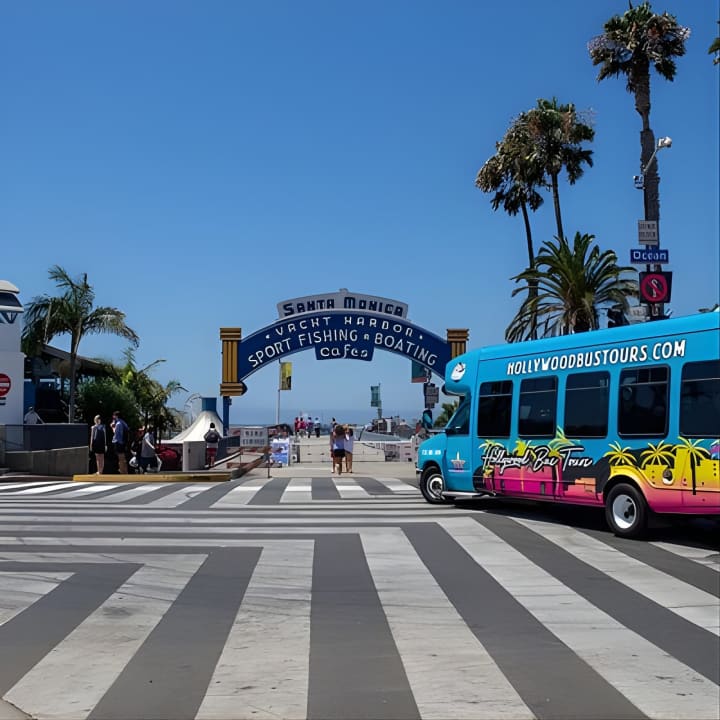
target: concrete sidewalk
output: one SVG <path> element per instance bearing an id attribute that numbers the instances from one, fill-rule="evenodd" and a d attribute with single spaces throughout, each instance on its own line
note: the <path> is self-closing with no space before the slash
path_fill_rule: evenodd
<path id="1" fill-rule="evenodd" d="M 330 439 L 328 435 L 324 435 L 319 438 L 301 438 L 297 441 L 293 441 L 293 447 L 299 448 L 299 463 L 291 463 L 289 467 L 270 466 L 271 477 L 316 477 L 320 475 L 330 476 L 332 467 L 330 455 Z M 386 462 L 384 450 L 355 440 L 353 455 L 353 473 L 347 477 L 357 475 L 366 476 L 395 477 L 405 479 L 415 479 L 415 464 L 411 462 Z M 247 474 L 257 477 L 267 472 L 267 467 L 258 467 Z"/>

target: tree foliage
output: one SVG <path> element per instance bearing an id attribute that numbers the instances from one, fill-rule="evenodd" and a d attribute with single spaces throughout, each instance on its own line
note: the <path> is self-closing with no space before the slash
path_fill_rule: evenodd
<path id="1" fill-rule="evenodd" d="M 531 281 L 538 284 L 538 298 L 525 300 L 506 331 L 506 339 L 510 342 L 529 339 L 532 320 L 536 316 L 544 336 L 582 332 L 598 328 L 600 309 L 618 305 L 627 310 L 628 298 L 638 296 L 635 268 L 618 266 L 616 254 L 610 250 L 601 252 L 597 245 L 592 245 L 594 235 L 576 233 L 572 245 L 565 239 L 559 238 L 544 243 L 536 257 L 534 265 L 513 278 L 516 282 L 525 284 L 514 290 L 513 295 L 524 292 Z"/>
<path id="2" fill-rule="evenodd" d="M 137 407 L 136 399 L 130 389 L 120 384 L 116 379 L 108 377 L 84 380 L 79 383 L 77 396 L 78 414 L 78 420 L 91 425 L 95 416 L 99 414 L 105 424 L 109 424 L 113 412 L 118 409 L 130 428 L 137 428 L 141 422 Z"/>
<path id="3" fill-rule="evenodd" d="M 587 45 L 593 65 L 599 66 L 598 81 L 611 77 L 625 76 L 627 90 L 634 95 L 635 107 L 642 120 L 640 165 L 643 177 L 644 212 L 646 220 L 659 221 L 659 178 L 657 170 L 657 160 L 650 162 L 656 147 L 654 134 L 650 126 L 650 71 L 651 65 L 660 76 L 669 81 L 673 81 L 677 70 L 675 58 L 685 54 L 685 44 L 690 34 L 690 29 L 679 24 L 674 16 L 667 13 L 657 14 L 653 12 L 650 3 L 646 1 L 634 7 L 631 2 L 625 14 L 612 16 L 604 25 L 604 32 L 591 40 Z"/>
<path id="4" fill-rule="evenodd" d="M 69 379 L 70 387 L 69 410 L 69 421 L 73 423 L 75 412 L 76 378 L 77 358 L 81 341 L 85 336 L 102 333 L 118 335 L 137 345 L 138 335 L 125 323 L 125 314 L 114 307 L 94 307 L 95 293 L 84 274 L 77 280 L 70 277 L 64 269 L 56 265 L 49 270 L 49 276 L 56 284 L 61 293 L 53 297 L 45 295 L 34 298 L 28 305 L 24 314 L 24 326 L 22 336 L 22 348 L 26 355 L 36 355 L 42 344 L 51 342 L 56 336 L 70 335 L 70 366 Z"/>
<path id="5" fill-rule="evenodd" d="M 459 406 L 459 399 L 456 400 L 442 403 L 441 408 L 442 408 L 440 413 L 434 422 L 434 427 L 439 428 L 445 427 Z"/>
<path id="6" fill-rule="evenodd" d="M 573 185 L 584 173 L 584 165 L 592 166 L 592 151 L 584 147 L 584 143 L 593 141 L 595 133 L 587 118 L 581 117 L 572 103 L 561 104 L 554 98 L 551 100 L 539 99 L 535 108 L 521 114 L 519 122 L 525 126 L 529 142 L 530 153 L 527 158 L 530 167 L 542 170 L 544 185 L 550 187 L 552 193 L 558 237 L 564 238 L 559 196 L 559 176 L 564 170 L 569 184 Z"/>

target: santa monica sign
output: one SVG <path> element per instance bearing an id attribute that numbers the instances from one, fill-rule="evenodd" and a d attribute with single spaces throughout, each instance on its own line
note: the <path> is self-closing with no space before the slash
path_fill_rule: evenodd
<path id="1" fill-rule="evenodd" d="M 220 332 L 223 343 L 223 379 L 221 395 L 243 394 L 244 379 L 271 363 L 301 351 L 312 350 L 317 360 L 344 359 L 371 361 L 376 349 L 402 355 L 442 377 L 449 360 L 464 351 L 467 339 L 467 330 L 448 330 L 447 340 L 407 321 L 408 304 L 391 299 L 342 291 L 335 293 L 307 296 L 284 301 L 277 305 L 279 320 L 241 340 L 240 328 L 221 328 Z"/>

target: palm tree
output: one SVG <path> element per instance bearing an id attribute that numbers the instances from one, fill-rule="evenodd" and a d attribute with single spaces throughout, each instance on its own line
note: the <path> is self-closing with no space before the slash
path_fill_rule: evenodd
<path id="1" fill-rule="evenodd" d="M 685 55 L 685 42 L 690 34 L 689 28 L 679 25 L 675 17 L 667 13 L 655 14 L 648 1 L 634 7 L 631 2 L 629 8 L 623 15 L 614 15 L 604 25 L 604 34 L 595 37 L 587 45 L 593 65 L 600 65 L 597 81 L 610 77 L 625 76 L 628 91 L 634 95 L 636 110 L 642 118 L 640 165 L 644 179 L 644 203 L 645 219 L 658 222 L 659 218 L 659 177 L 657 171 L 657 159 L 648 167 L 651 157 L 656 149 L 654 134 L 650 126 L 650 65 L 654 67 L 658 74 L 670 82 L 674 79 L 676 72 L 674 57 Z"/>
<path id="2" fill-rule="evenodd" d="M 70 423 L 74 421 L 76 386 L 76 368 L 80 342 L 87 335 L 102 333 L 114 334 L 128 339 L 133 345 L 138 345 L 138 336 L 125 322 L 125 314 L 116 308 L 108 307 L 94 307 L 95 294 L 87 279 L 87 274 L 83 274 L 80 280 L 73 280 L 64 269 L 55 264 L 49 271 L 49 277 L 63 293 L 56 297 L 45 295 L 34 298 L 28 305 L 24 314 L 24 326 L 22 336 L 23 351 L 28 355 L 35 355 L 42 344 L 48 343 L 57 336 L 70 334 L 70 359 L 69 378 L 70 390 L 68 418 Z"/>
<path id="3" fill-rule="evenodd" d="M 501 205 L 507 214 L 513 217 L 521 211 L 525 228 L 528 258 L 528 266 L 532 266 L 534 261 L 534 250 L 528 209 L 534 212 L 545 202 L 536 188 L 544 183 L 542 169 L 530 162 L 528 158 L 532 151 L 527 129 L 519 120 L 514 120 L 502 140 L 496 144 L 496 154 L 487 160 L 478 173 L 474 184 L 485 193 L 495 193 L 491 201 L 493 210 L 497 210 Z M 530 284 L 528 292 L 530 298 L 537 295 L 537 287 Z M 531 336 L 536 337 L 534 330 Z"/>
<path id="4" fill-rule="evenodd" d="M 592 165 L 592 151 L 585 149 L 581 143 L 590 142 L 594 139 L 594 129 L 580 117 L 572 103 L 559 105 L 557 99 L 539 99 L 535 108 L 521 114 L 519 121 L 526 129 L 530 145 L 530 152 L 526 160 L 535 168 L 541 168 L 546 179 L 545 184 L 551 186 L 558 236 L 564 238 L 559 196 L 559 176 L 564 169 L 569 183 L 574 184 L 584 173 L 583 164 Z"/>
<path id="5" fill-rule="evenodd" d="M 124 351 L 125 363 L 121 368 L 116 368 L 115 373 L 123 386 L 128 387 L 134 394 L 144 425 L 151 423 L 157 429 L 159 441 L 163 430 L 169 427 L 174 427 L 175 417 L 167 407 L 167 403 L 173 395 L 186 389 L 176 380 L 170 380 L 165 386 L 150 376 L 150 371 L 166 360 L 162 359 L 156 360 L 142 368 L 137 368 L 134 350 L 131 346 Z"/>
<path id="6" fill-rule="evenodd" d="M 597 245 L 592 245 L 594 235 L 576 233 L 572 246 L 564 239 L 545 242 L 538 253 L 534 265 L 513 278 L 517 282 L 537 281 L 538 287 L 538 297 L 533 300 L 526 299 L 506 331 L 506 339 L 510 342 L 529 339 L 533 316 L 537 316 L 545 336 L 581 332 L 598 328 L 600 309 L 613 305 L 619 305 L 626 310 L 628 306 L 627 298 L 637 296 L 637 281 L 630 276 L 635 274 L 634 268 L 618 266 L 616 254 L 612 251 L 601 252 Z M 513 290 L 513 296 L 526 290 L 524 286 Z"/>

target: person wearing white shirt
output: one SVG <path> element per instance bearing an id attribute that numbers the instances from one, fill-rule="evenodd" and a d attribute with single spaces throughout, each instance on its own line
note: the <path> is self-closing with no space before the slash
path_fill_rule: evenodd
<path id="1" fill-rule="evenodd" d="M 353 429 L 352 427 L 348 427 L 346 432 L 344 445 L 345 453 L 345 465 L 347 473 L 353 473 L 352 467 L 354 440 Z"/>
<path id="2" fill-rule="evenodd" d="M 39 424 L 44 424 L 44 422 L 37 412 L 35 410 L 33 406 L 30 406 L 27 412 L 24 417 L 24 424 L 30 425 Z"/>

